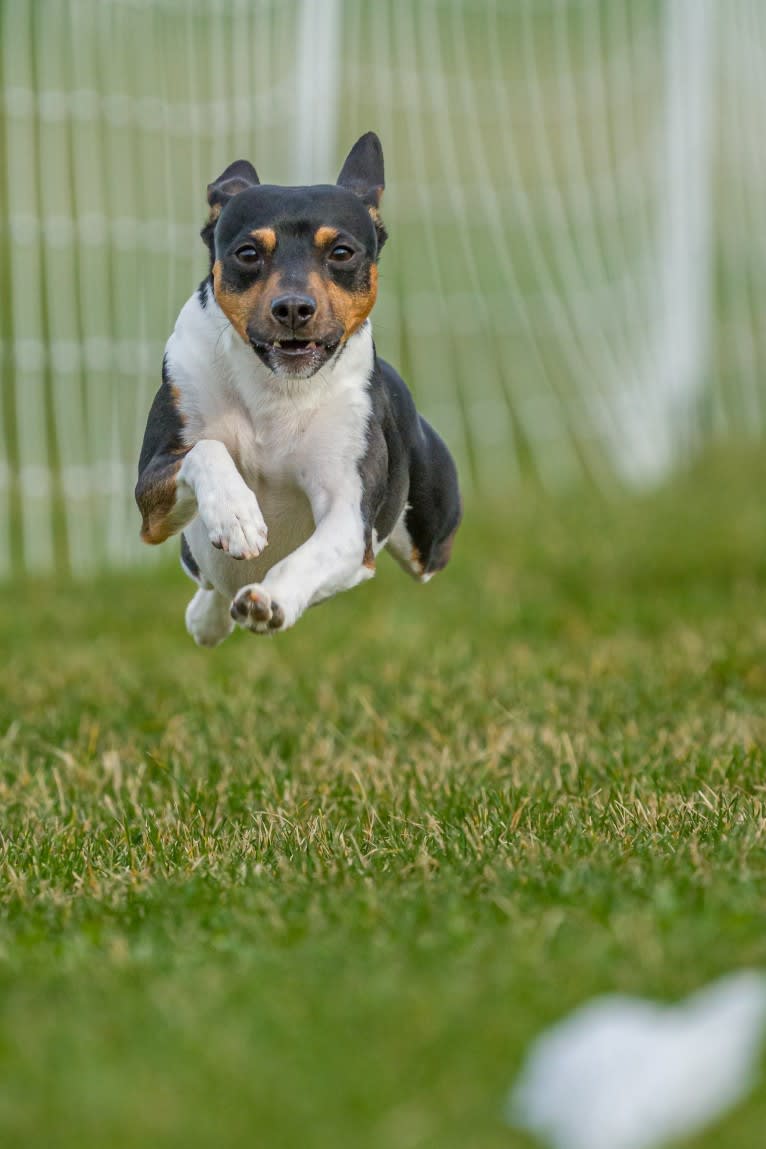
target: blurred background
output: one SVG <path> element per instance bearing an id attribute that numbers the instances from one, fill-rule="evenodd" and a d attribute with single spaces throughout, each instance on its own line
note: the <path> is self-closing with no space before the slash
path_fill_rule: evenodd
<path id="1" fill-rule="evenodd" d="M 205 215 L 205 187 L 233 158 L 250 157 L 264 182 L 331 182 L 357 135 L 374 128 L 383 140 L 388 174 L 383 214 L 390 230 L 374 324 L 378 349 L 402 370 L 425 414 L 437 424 L 459 458 L 467 491 L 511 493 L 526 474 L 553 492 L 585 483 L 606 492 L 659 484 L 714 443 L 759 438 L 763 434 L 764 338 L 759 321 L 766 299 L 766 146 L 761 125 L 766 55 L 766 6 L 755 0 L 250 0 L 0 0 L 0 372 L 0 573 L 70 568 L 78 574 L 159 558 L 140 544 L 132 490 L 145 416 L 159 381 L 162 348 L 179 309 L 207 270 L 198 232 Z"/>

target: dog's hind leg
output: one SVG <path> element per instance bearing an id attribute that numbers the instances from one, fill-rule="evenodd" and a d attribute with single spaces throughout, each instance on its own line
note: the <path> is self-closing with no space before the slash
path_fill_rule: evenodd
<path id="1" fill-rule="evenodd" d="M 229 602 L 215 590 L 201 587 L 196 593 L 188 605 L 185 614 L 186 629 L 197 645 L 211 647 L 218 645 L 230 635 L 235 625 L 229 613 Z"/>
<path id="2" fill-rule="evenodd" d="M 387 550 L 402 568 L 409 574 L 419 581 L 425 583 L 431 578 L 432 572 L 426 571 L 418 548 L 415 544 L 407 527 L 406 519 L 409 503 L 395 525 L 385 544 Z"/>
<path id="3" fill-rule="evenodd" d="M 433 429 L 421 418 L 422 437 L 412 455 L 410 467 L 410 483 L 407 504 L 386 541 L 387 549 L 402 567 L 420 582 L 426 582 L 449 562 L 455 536 L 462 517 L 462 507 L 455 465 L 445 445 Z"/>
<path id="4" fill-rule="evenodd" d="M 234 630 L 234 623 L 230 616 L 228 601 L 216 592 L 203 576 L 184 535 L 182 534 L 180 560 L 182 568 L 189 578 L 197 584 L 199 588 L 187 607 L 185 614 L 186 629 L 198 645 L 212 647 L 222 642 Z"/>
<path id="5" fill-rule="evenodd" d="M 193 554 L 185 535 L 182 532 L 180 546 L 180 564 L 182 569 L 187 576 L 200 587 L 206 589 L 211 589 L 212 585 L 205 579 Z"/>

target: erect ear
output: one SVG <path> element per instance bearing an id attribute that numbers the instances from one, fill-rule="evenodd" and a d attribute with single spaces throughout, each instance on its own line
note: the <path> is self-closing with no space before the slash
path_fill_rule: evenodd
<path id="1" fill-rule="evenodd" d="M 234 196 L 250 187 L 258 185 L 260 181 L 252 164 L 246 160 L 237 160 L 227 167 L 221 175 L 207 187 L 207 198 L 210 209 L 209 217 L 200 234 L 210 251 L 211 267 L 215 258 L 213 237 L 217 220 L 225 204 Z"/>
<path id="2" fill-rule="evenodd" d="M 369 206 L 378 208 L 385 184 L 383 153 L 379 137 L 373 132 L 368 132 L 355 143 L 345 161 L 337 181 L 338 185 L 347 188 L 355 193 Z"/>
<path id="3" fill-rule="evenodd" d="M 222 208 L 227 201 L 240 192 L 260 183 L 257 173 L 251 163 L 246 160 L 237 160 L 228 166 L 220 176 L 207 186 L 207 199 L 211 209 L 217 207 Z"/>
<path id="4" fill-rule="evenodd" d="M 346 158 L 336 184 L 355 193 L 368 208 L 375 225 L 379 251 L 388 236 L 378 211 L 385 185 L 383 152 L 379 137 L 373 132 L 368 132 L 357 140 Z"/>

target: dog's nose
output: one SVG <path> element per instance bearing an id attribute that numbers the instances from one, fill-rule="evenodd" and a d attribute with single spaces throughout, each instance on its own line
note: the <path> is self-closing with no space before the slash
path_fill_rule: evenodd
<path id="1" fill-rule="evenodd" d="M 293 331 L 302 327 L 312 318 L 316 311 L 316 302 L 311 296 L 295 294 L 288 294 L 274 299 L 271 305 L 271 313 L 276 321 Z"/>

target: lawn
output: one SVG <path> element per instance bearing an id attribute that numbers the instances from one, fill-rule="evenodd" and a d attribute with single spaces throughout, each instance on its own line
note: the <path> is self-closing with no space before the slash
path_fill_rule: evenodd
<path id="1" fill-rule="evenodd" d="M 78 585 L 41 582 L 4 587 L 0 607 L 0 1144 L 16 1149 L 263 1146 L 275 1149 L 508 1149 L 532 1144 L 504 1124 L 502 1107 L 525 1052 L 539 1030 L 593 994 L 616 989 L 671 999 L 741 965 L 766 967 L 766 517 L 763 513 L 764 468 L 713 463 L 660 492 L 634 501 L 580 496 L 553 503 L 531 490 L 493 508 L 471 503 L 452 567 L 425 589 L 411 583 L 386 559 L 376 581 L 312 612 L 290 633 L 273 640 L 236 635 L 215 652 L 198 651 L 184 633 L 182 615 L 191 587 L 175 566 Z M 694 1146 L 754 1149 L 766 1126 L 766 1087 Z"/>

